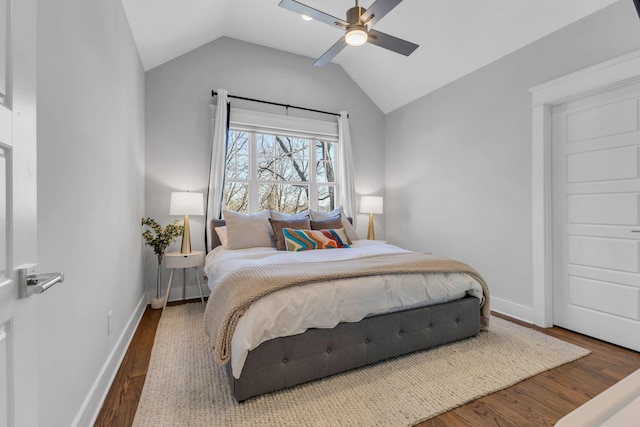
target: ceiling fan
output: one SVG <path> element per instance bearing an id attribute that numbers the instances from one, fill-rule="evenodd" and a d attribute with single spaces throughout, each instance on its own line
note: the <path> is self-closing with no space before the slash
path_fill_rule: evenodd
<path id="1" fill-rule="evenodd" d="M 358 6 L 358 0 L 355 0 L 355 6 L 347 10 L 345 20 L 333 16 L 293 0 L 281 0 L 278 5 L 297 13 L 325 23 L 333 27 L 337 27 L 345 31 L 345 35 L 341 38 L 319 58 L 315 61 L 314 66 L 323 66 L 330 62 L 346 45 L 359 46 L 368 42 L 374 45 L 408 56 L 416 49 L 418 45 L 372 29 L 373 25 L 399 4 L 403 0 L 377 0 L 367 9 Z"/>

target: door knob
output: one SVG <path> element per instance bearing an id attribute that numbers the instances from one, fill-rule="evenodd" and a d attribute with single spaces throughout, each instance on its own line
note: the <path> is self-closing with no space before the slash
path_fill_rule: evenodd
<path id="1" fill-rule="evenodd" d="M 34 294 L 39 294 L 47 290 L 56 284 L 64 281 L 64 273 L 60 272 L 54 273 L 36 273 L 37 264 L 29 264 L 18 268 L 19 292 L 20 298 L 26 298 Z"/>

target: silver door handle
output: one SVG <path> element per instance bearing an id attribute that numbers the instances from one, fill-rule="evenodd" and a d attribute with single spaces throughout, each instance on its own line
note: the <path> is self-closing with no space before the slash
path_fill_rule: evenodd
<path id="1" fill-rule="evenodd" d="M 34 294 L 39 294 L 49 289 L 56 284 L 64 281 L 64 273 L 60 272 L 54 273 L 36 273 L 35 270 L 37 264 L 29 264 L 18 269 L 19 287 L 19 295 L 22 299 L 28 297 Z"/>
<path id="2" fill-rule="evenodd" d="M 631 232 L 640 233 L 640 230 L 631 230 Z"/>

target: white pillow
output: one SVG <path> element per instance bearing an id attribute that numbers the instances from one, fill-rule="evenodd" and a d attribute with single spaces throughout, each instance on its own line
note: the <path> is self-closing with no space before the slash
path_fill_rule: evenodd
<path id="1" fill-rule="evenodd" d="M 287 214 L 278 212 L 274 210 L 270 210 L 271 217 L 272 219 L 279 220 L 300 220 L 309 218 L 309 211 L 305 211 L 294 214 Z"/>
<path id="2" fill-rule="evenodd" d="M 266 210 L 255 214 L 244 214 L 232 211 L 223 210 L 223 216 L 226 222 L 227 232 L 227 249 L 241 249 L 255 247 L 275 247 L 275 239 L 272 228 L 269 222 L 270 215 L 270 211 Z"/>
<path id="3" fill-rule="evenodd" d="M 223 247 L 228 248 L 228 245 L 227 230 L 226 226 L 223 226 L 219 227 L 215 227 L 215 231 Z"/>
<path id="4" fill-rule="evenodd" d="M 312 221 L 319 221 L 340 215 L 344 228 L 350 240 L 361 240 L 357 232 L 353 226 L 349 221 L 342 207 L 343 206 L 339 206 L 330 212 L 325 212 L 309 209 L 310 217 Z"/>

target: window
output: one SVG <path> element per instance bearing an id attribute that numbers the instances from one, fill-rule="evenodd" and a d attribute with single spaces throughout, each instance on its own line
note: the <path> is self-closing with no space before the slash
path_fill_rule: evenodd
<path id="1" fill-rule="evenodd" d="M 289 214 L 300 212 L 310 208 L 322 211 L 332 211 L 338 204 L 339 183 L 337 179 L 337 123 L 232 109 L 226 160 L 223 202 L 224 209 L 246 213 L 270 209 Z"/>
<path id="2" fill-rule="evenodd" d="M 323 211 L 332 211 L 336 206 L 336 148 L 334 142 L 311 138 L 293 136 L 280 133 L 263 133 L 255 131 L 230 130 L 227 153 L 224 195 L 224 205 L 226 209 L 241 212 L 252 212 L 270 209 L 285 213 L 296 213 L 310 208 Z"/>

